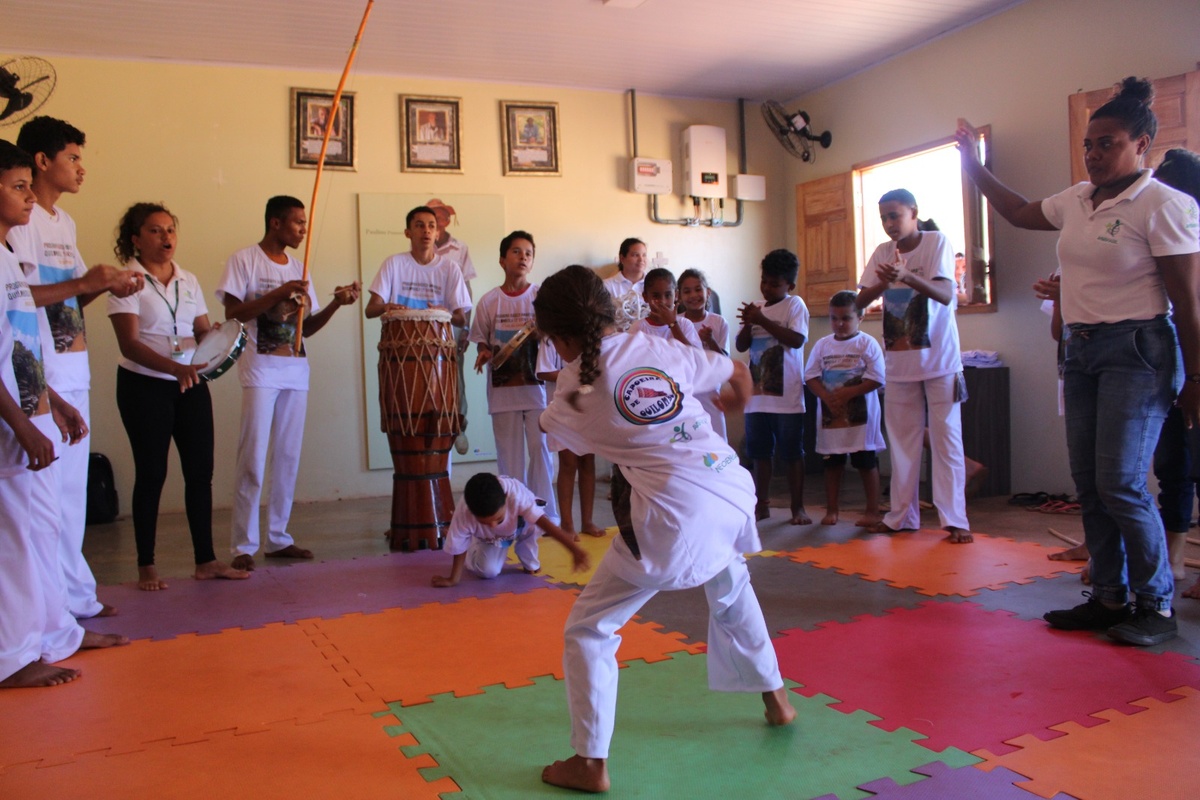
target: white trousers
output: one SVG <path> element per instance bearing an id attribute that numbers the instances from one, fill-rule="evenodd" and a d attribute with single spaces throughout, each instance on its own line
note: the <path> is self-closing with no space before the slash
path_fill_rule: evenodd
<path id="1" fill-rule="evenodd" d="M 573 606 L 565 628 L 564 669 L 572 729 L 571 746 L 580 757 L 607 758 L 614 725 L 619 671 L 615 655 L 622 638 L 616 633 L 658 590 L 638 587 L 623 580 L 610 569 L 606 557 Z M 707 660 L 709 688 L 717 691 L 772 692 L 783 686 L 777 660 L 757 598 L 751 586 L 745 559 L 741 555 L 704 585 L 710 611 Z"/>
<path id="2" fill-rule="evenodd" d="M 489 542 L 473 538 L 466 554 L 464 565 L 467 570 L 483 579 L 492 579 L 497 577 L 503 569 L 510 545 L 512 546 L 522 566 L 531 571 L 535 571 L 540 568 L 539 551 L 539 539 L 541 532 L 536 526 L 527 524 L 513 541 Z"/>
<path id="3" fill-rule="evenodd" d="M 495 413 L 491 415 L 497 454 L 497 473 L 522 481 L 538 499 L 545 501 L 544 514 L 557 525 L 561 520 L 557 505 L 557 497 L 553 481 L 553 464 L 546 436 L 540 429 L 539 421 L 541 409 Z M 526 469 L 526 450 L 528 450 L 528 469 Z"/>
<path id="4" fill-rule="evenodd" d="M 961 428 L 961 405 L 954 400 L 956 374 L 921 381 L 888 383 L 885 391 L 884 414 L 889 443 L 892 472 L 890 484 L 890 510 L 883 523 L 895 530 L 920 528 L 919 483 L 927 408 L 931 462 L 933 503 L 938 512 L 941 528 L 952 527 L 969 530 L 965 500 L 965 467 Z"/>
<path id="5" fill-rule="evenodd" d="M 15 476 L 0 479 L 0 680 L 5 679 L 29 664 L 41 660 L 51 663 L 64 659 L 78 650 L 84 632 L 70 613 L 60 578 L 51 578 L 58 570 L 58 522 L 34 511 L 32 503 L 32 473 L 24 472 Z"/>
<path id="6" fill-rule="evenodd" d="M 234 499 L 231 520 L 231 553 L 254 555 L 260 546 L 259 508 L 269 456 L 270 460 L 270 485 L 268 491 L 268 551 L 273 552 L 291 546 L 295 542 L 287 530 L 291 512 L 302 447 L 308 392 L 304 390 L 290 390 L 254 387 L 244 387 L 242 395 L 242 408 L 235 477 Z"/>
<path id="7" fill-rule="evenodd" d="M 32 502 L 36 513 L 47 519 L 57 516 L 59 520 L 59 555 L 52 579 L 59 580 L 66 595 L 70 612 L 77 618 L 92 618 L 104 608 L 97 597 L 96 580 L 82 552 L 85 531 L 90 442 L 90 434 L 81 441 L 71 446 L 61 445 L 56 449 L 59 459 L 48 468 L 32 473 Z M 64 391 L 59 394 L 70 404 L 78 409 L 90 427 L 89 391 Z"/>

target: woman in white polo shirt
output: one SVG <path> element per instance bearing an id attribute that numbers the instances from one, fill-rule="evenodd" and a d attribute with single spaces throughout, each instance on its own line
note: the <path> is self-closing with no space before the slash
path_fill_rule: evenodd
<path id="1" fill-rule="evenodd" d="M 1158 127 L 1150 105 L 1154 91 L 1149 81 L 1127 77 L 1111 100 L 1092 113 L 1083 143 L 1089 180 L 1043 200 L 1030 202 L 1001 184 L 979 161 L 972 130 L 963 124 L 957 133 L 964 168 L 1002 217 L 1016 226 L 1034 230 L 1058 230 L 1062 318 L 1072 332 L 1065 348 L 1064 387 L 1069 458 L 1082 511 L 1087 548 L 1092 557 L 1092 593 L 1085 604 L 1043 615 L 1053 628 L 1072 630 L 1106 630 L 1112 639 L 1141 646 L 1157 644 L 1177 635 L 1171 606 L 1175 585 L 1166 552 L 1163 524 L 1146 486 L 1146 476 L 1167 409 L 1176 402 L 1189 426 L 1200 423 L 1200 316 L 1197 299 L 1199 269 L 1196 201 L 1154 180 L 1143 164 Z M 1034 288 L 1042 296 L 1049 296 L 1049 281 L 1039 281 Z M 1132 591 L 1136 607 L 1127 601 Z"/>
<path id="2" fill-rule="evenodd" d="M 211 518 L 214 438 L 211 400 L 208 388 L 190 362 L 197 343 L 211 329 L 202 290 L 195 276 L 179 267 L 173 260 L 177 242 L 177 218 L 162 204 L 138 203 L 129 208 L 119 224 L 115 252 L 120 261 L 145 274 L 142 291 L 124 298 L 109 296 L 108 311 L 122 355 L 117 378 L 117 404 L 131 444 L 135 467 L 132 509 L 138 558 L 139 589 L 153 591 L 168 588 L 158 575 L 154 557 L 158 508 L 167 469 L 167 458 L 172 438 L 179 452 L 185 487 L 185 505 L 194 551 L 196 579 L 250 577 L 248 572 L 233 569 L 216 559 L 212 543 Z"/>

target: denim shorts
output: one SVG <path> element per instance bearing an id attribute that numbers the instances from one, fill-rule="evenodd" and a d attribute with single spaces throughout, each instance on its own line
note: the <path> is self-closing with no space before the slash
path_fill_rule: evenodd
<path id="1" fill-rule="evenodd" d="M 745 425 L 747 456 L 753 460 L 770 460 L 776 453 L 781 461 L 788 462 L 801 461 L 804 457 L 803 442 L 805 414 L 801 413 L 784 413 L 755 412 L 745 414 Z"/>

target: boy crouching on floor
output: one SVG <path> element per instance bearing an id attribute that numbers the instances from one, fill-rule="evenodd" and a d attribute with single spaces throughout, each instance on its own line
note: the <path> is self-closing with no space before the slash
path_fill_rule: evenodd
<path id="1" fill-rule="evenodd" d="M 501 572 L 510 546 L 515 545 L 515 552 L 525 572 L 531 574 L 539 570 L 538 541 L 541 531 L 553 537 L 571 552 L 575 571 L 586 569 L 589 564 L 588 555 L 572 538 L 543 514 L 534 495 L 516 479 L 481 472 L 471 477 L 466 484 L 462 498 L 456 507 L 444 545 L 444 551 L 454 556 L 449 577 L 433 576 L 432 585 L 438 588 L 454 586 L 459 582 L 464 568 L 484 579 L 493 579 Z"/>

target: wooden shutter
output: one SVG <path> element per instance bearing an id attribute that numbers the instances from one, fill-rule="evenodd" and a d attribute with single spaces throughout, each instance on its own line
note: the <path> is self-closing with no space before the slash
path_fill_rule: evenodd
<path id="1" fill-rule="evenodd" d="M 854 209 L 851 173 L 847 172 L 796 185 L 796 211 L 797 249 L 801 264 L 797 293 L 811 309 L 825 309 L 832 294 L 843 289 L 853 289 L 857 281 L 857 267 L 855 254 Z"/>
<path id="2" fill-rule="evenodd" d="M 1158 119 L 1159 129 L 1145 164 L 1151 168 L 1157 167 L 1166 151 L 1173 148 L 1185 148 L 1200 153 L 1200 70 L 1154 81 L 1155 97 L 1152 107 Z M 1110 87 L 1071 95 L 1068 100 L 1071 167 L 1072 183 L 1088 180 L 1083 158 L 1082 142 L 1086 132 L 1088 120 L 1092 113 L 1111 98 L 1114 89 Z"/>

